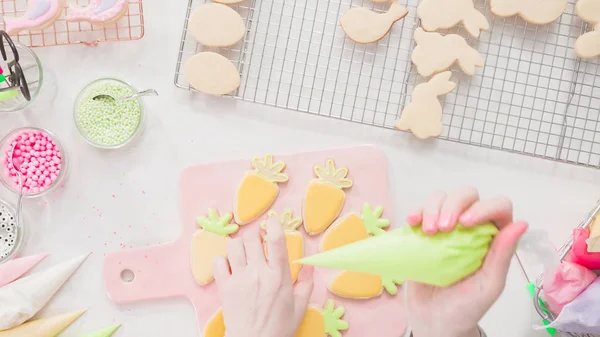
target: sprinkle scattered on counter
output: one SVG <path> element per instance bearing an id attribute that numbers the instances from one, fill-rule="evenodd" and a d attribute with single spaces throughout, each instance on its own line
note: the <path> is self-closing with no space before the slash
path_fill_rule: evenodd
<path id="1" fill-rule="evenodd" d="M 134 94 L 133 90 L 125 84 L 114 80 L 104 80 L 91 87 L 84 93 L 76 109 L 76 120 L 84 137 L 96 144 L 102 146 L 116 146 L 125 143 L 133 137 L 141 123 L 142 109 L 138 100 L 119 101 L 106 98 L 99 98 L 95 100 L 93 98 L 99 95 L 107 95 L 117 99 Z"/>
<path id="2" fill-rule="evenodd" d="M 6 152 L 3 159 L 4 172 L 18 187 L 18 179 L 17 170 L 19 170 L 23 177 L 23 193 L 28 194 L 36 194 L 42 192 L 54 184 L 57 180 L 60 174 L 62 167 L 62 154 L 60 150 L 52 137 L 44 132 L 37 130 L 23 130 L 16 135 L 10 142 L 10 148 Z M 14 155 L 12 150 L 14 146 Z"/>

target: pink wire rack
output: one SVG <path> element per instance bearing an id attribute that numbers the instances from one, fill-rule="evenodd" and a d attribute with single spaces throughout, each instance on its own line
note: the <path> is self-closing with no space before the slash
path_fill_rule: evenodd
<path id="1" fill-rule="evenodd" d="M 96 25 L 86 22 L 69 22 L 65 20 L 66 8 L 56 22 L 49 27 L 43 30 L 26 30 L 13 35 L 14 39 L 25 45 L 32 47 L 54 46 L 59 45 L 82 44 L 90 46 L 94 46 L 102 42 L 115 41 L 128 41 L 141 39 L 144 35 L 144 20 L 142 0 L 129 0 L 127 13 L 116 23 L 108 25 Z M 27 5 L 27 0 L 0 0 L 0 18 L 7 17 L 16 17 L 24 15 Z M 85 6 L 89 4 L 89 0 L 70 0 L 81 6 Z M 4 20 L 0 19 L 0 29 L 4 29 Z"/>

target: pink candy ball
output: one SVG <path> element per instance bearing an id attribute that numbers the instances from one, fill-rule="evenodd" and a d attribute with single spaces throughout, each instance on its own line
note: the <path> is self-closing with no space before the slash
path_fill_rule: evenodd
<path id="1" fill-rule="evenodd" d="M 8 180 L 18 184 L 18 177 L 17 172 L 21 172 L 23 176 L 23 192 L 26 194 L 35 194 L 45 190 L 55 184 L 60 174 L 63 160 L 60 150 L 51 136 L 42 131 L 34 130 L 23 130 L 18 133 L 9 143 L 2 159 L 2 164 L 4 167 L 4 175 L 8 177 Z M 13 154 L 13 145 L 15 149 Z"/>

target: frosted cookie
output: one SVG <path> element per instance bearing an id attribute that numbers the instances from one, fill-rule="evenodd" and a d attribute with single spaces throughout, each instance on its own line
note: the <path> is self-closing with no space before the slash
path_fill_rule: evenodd
<path id="1" fill-rule="evenodd" d="M 344 167 L 337 169 L 333 160 L 329 159 L 324 167 L 315 164 L 314 172 L 318 179 L 312 180 L 307 188 L 303 201 L 303 210 L 304 228 L 309 235 L 317 235 L 324 231 L 336 220 L 343 208 L 346 197 L 344 190 L 353 186 L 353 181 L 347 178 L 348 172 L 348 168 Z"/>
<path id="2" fill-rule="evenodd" d="M 383 207 L 376 207 L 374 210 L 369 203 L 365 203 L 362 208 L 362 212 L 360 216 L 355 213 L 350 213 L 340 218 L 330 227 L 326 231 L 321 241 L 320 246 L 320 251 L 326 251 L 338 248 L 342 246 L 363 240 L 373 236 L 385 233 L 384 228 L 390 227 L 390 220 L 381 218 L 384 210 Z M 382 294 L 384 287 L 392 295 L 397 294 L 397 286 L 390 280 L 385 280 L 380 276 L 356 272 L 342 271 L 328 286 L 329 291 L 341 297 L 356 299 L 368 299 L 376 297 Z"/>
<path id="3" fill-rule="evenodd" d="M 222 309 L 219 309 L 219 311 L 211 317 L 205 326 L 203 337 L 225 337 L 226 329 Z"/>
<path id="4" fill-rule="evenodd" d="M 189 58 L 184 65 L 183 71 L 184 75 L 188 82 L 194 89 L 207 94 L 220 96 L 228 94 L 235 90 L 240 86 L 241 80 L 240 75 L 237 69 L 228 59 L 221 55 L 213 52 L 203 52 Z"/>
<path id="5" fill-rule="evenodd" d="M 421 20 L 421 26 L 427 31 L 435 31 L 439 29 L 445 29 L 453 27 L 462 22 L 465 28 L 474 38 L 480 36 L 480 31 L 489 29 L 489 24 L 485 16 L 475 8 L 473 0 L 427 0 L 421 2 L 417 9 L 417 15 Z"/>
<path id="6" fill-rule="evenodd" d="M 289 178 L 284 172 L 286 165 L 283 161 L 274 162 L 272 154 L 268 154 L 263 157 L 255 157 L 252 161 L 252 166 L 255 170 L 247 172 L 237 190 L 234 208 L 234 213 L 236 222 L 241 225 L 247 224 L 255 220 L 270 208 L 279 194 L 279 183 L 287 182 Z"/>
<path id="7" fill-rule="evenodd" d="M 230 223 L 232 219 L 232 214 L 230 213 L 220 216 L 217 210 L 209 208 L 207 217 L 199 217 L 195 220 L 201 229 L 195 232 L 192 238 L 190 257 L 192 273 L 197 283 L 201 285 L 206 285 L 214 280 L 214 276 L 212 268 L 212 262 L 216 257 L 227 257 L 227 246 L 230 240 L 230 235 L 236 233 L 240 227 L 236 224 Z"/>
<path id="8" fill-rule="evenodd" d="M 41 30 L 53 24 L 60 16 L 65 5 L 65 0 L 30 0 L 23 16 L 18 18 L 8 17 L 4 17 L 5 31 L 9 34 L 15 34 L 23 30 Z"/>
<path id="9" fill-rule="evenodd" d="M 576 13 L 581 19 L 594 26 L 594 31 L 588 32 L 578 38 L 575 44 L 575 50 L 578 57 L 585 58 L 592 58 L 600 55 L 600 0 L 579 0 L 576 5 L 575 10 Z"/>
<path id="10" fill-rule="evenodd" d="M 302 266 L 293 262 L 304 257 L 304 239 L 301 233 L 297 229 L 302 223 L 302 219 L 298 217 L 294 218 L 293 213 L 291 209 L 285 209 L 281 215 L 278 215 L 275 211 L 271 210 L 268 213 L 269 218 L 276 218 L 282 226 L 284 230 L 285 237 L 288 254 L 288 259 L 290 267 L 292 283 L 297 281 Z M 263 229 L 267 229 L 266 222 L 262 222 L 261 226 Z M 265 252 L 268 257 L 268 248 L 265 244 Z"/>
<path id="11" fill-rule="evenodd" d="M 376 13 L 365 8 L 359 7 L 350 9 L 340 20 L 341 27 L 349 38 L 358 43 L 371 43 L 381 40 L 391 29 L 393 24 L 403 18 L 408 14 L 408 10 L 394 1 L 387 13 Z"/>
<path id="12" fill-rule="evenodd" d="M 320 336 L 341 337 L 341 331 L 347 330 L 349 328 L 349 324 L 345 321 L 341 319 L 345 313 L 345 307 L 335 307 L 333 300 L 329 300 L 323 310 L 320 306 L 310 305 L 306 312 L 304 317 L 294 337 L 313 337 Z"/>
<path id="13" fill-rule="evenodd" d="M 5 337 L 54 337 L 64 330 L 86 312 L 84 310 L 79 312 L 73 312 L 47 318 L 44 318 L 31 321 L 25 323 L 12 329 L 4 331 L 0 331 L 0 336 Z"/>
<path id="14" fill-rule="evenodd" d="M 435 73 L 449 69 L 452 64 L 457 61 L 462 70 L 469 75 L 474 75 L 476 67 L 483 67 L 485 62 L 483 58 L 476 49 L 469 46 L 464 38 L 456 34 L 451 34 L 444 36 L 438 33 L 432 32 L 426 32 L 421 28 L 417 28 L 414 34 L 414 38 L 417 44 L 411 56 L 412 62 L 416 65 L 418 73 L 422 76 L 427 77 Z"/>
<path id="15" fill-rule="evenodd" d="M 490 0 L 491 12 L 500 17 L 508 17 L 518 15 L 528 22 L 534 24 L 546 24 L 554 21 L 560 17 L 567 8 L 567 0 Z"/>
<path id="16" fill-rule="evenodd" d="M 87 21 L 95 24 L 106 25 L 111 24 L 116 22 L 127 13 L 128 7 L 128 0 L 91 0 L 88 6 L 85 7 L 81 7 L 75 4 L 68 5 L 66 20 L 69 21 Z"/>
<path id="17" fill-rule="evenodd" d="M 437 96 L 445 95 L 455 89 L 456 84 L 450 81 L 451 73 L 449 70 L 438 74 L 431 78 L 428 82 L 420 84 L 416 87 L 412 94 L 412 102 L 408 104 L 402 112 L 400 119 L 395 123 L 395 127 L 400 130 L 406 131 L 410 130 L 417 138 L 424 139 L 431 137 L 436 137 L 440 135 L 442 130 L 442 107 Z"/>
<path id="18" fill-rule="evenodd" d="M 242 17 L 234 10 L 226 5 L 215 3 L 202 4 L 190 17 L 188 29 L 197 40 L 206 47 L 228 47 L 233 45 L 240 41 L 244 36 L 246 32 L 246 28 Z"/>

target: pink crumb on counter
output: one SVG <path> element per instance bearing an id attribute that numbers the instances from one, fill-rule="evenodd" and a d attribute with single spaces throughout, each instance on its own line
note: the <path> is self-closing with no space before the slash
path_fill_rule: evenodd
<path id="1" fill-rule="evenodd" d="M 52 137 L 44 132 L 39 130 L 23 130 L 14 136 L 4 154 L 2 163 L 4 168 L 4 174 L 18 186 L 19 181 L 17 172 L 20 172 L 23 178 L 23 193 L 28 194 L 34 194 L 42 192 L 50 187 L 58 180 L 62 167 L 62 154 L 58 146 Z"/>

